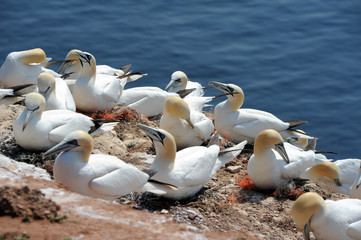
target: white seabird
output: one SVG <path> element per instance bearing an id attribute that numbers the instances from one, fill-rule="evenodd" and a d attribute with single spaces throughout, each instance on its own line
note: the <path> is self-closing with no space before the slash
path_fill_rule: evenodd
<path id="1" fill-rule="evenodd" d="M 176 152 L 176 145 L 173 136 L 163 129 L 157 129 L 140 124 L 137 124 L 139 128 L 146 132 L 153 142 L 156 150 L 156 156 L 150 168 L 158 171 L 152 178 L 152 179 L 174 185 L 182 189 L 176 190 L 170 190 L 163 196 L 167 198 L 175 199 L 179 200 L 188 198 L 196 194 L 216 173 L 222 166 L 235 158 L 243 149 L 247 141 L 245 141 L 231 148 L 227 148 L 221 153 L 218 143 L 210 145 L 209 147 L 197 146 L 186 148 L 180 151 Z"/>
<path id="2" fill-rule="evenodd" d="M 340 193 L 348 195 L 351 187 L 355 180 L 358 176 L 360 171 L 360 159 L 344 159 L 342 160 L 338 160 L 334 162 L 323 162 L 319 163 L 312 167 L 308 168 L 301 174 L 301 178 L 323 183 L 325 185 L 321 185 L 321 187 L 327 186 L 326 189 L 330 189 L 334 192 Z"/>
<path id="3" fill-rule="evenodd" d="M 295 202 L 291 210 L 292 217 L 299 229 L 303 230 L 304 240 L 310 240 L 310 231 L 312 231 L 318 240 L 357 240 L 361 239 L 361 200 L 357 199 L 344 199 L 336 201 L 330 200 L 325 200 L 319 195 L 313 192 L 309 192 L 300 196 Z"/>
<path id="4" fill-rule="evenodd" d="M 267 129 L 258 134 L 254 143 L 254 153 L 249 159 L 247 167 L 247 171 L 250 178 L 257 188 L 267 190 L 275 189 L 283 185 L 286 180 L 294 178 L 298 178 L 305 169 L 314 165 L 314 159 L 310 158 L 305 158 L 290 162 L 287 152 L 285 150 L 282 137 L 278 132 L 272 129 Z"/>
<path id="5" fill-rule="evenodd" d="M 68 110 L 56 110 L 44 111 L 46 103 L 44 97 L 37 93 L 30 93 L 26 95 L 25 102 L 25 109 L 16 119 L 13 126 L 13 130 L 15 139 L 20 146 L 25 149 L 31 151 L 46 151 L 58 143 L 62 141 L 67 134 L 76 130 L 83 130 L 95 134 L 104 131 L 111 130 L 118 123 L 114 122 L 101 124 L 102 122 L 93 119 L 85 115 Z"/>
<path id="6" fill-rule="evenodd" d="M 198 82 L 194 82 L 190 81 L 186 74 L 184 72 L 180 71 L 176 71 L 171 75 L 171 79 L 167 86 L 166 85 L 165 91 L 172 92 L 177 92 L 181 90 L 190 89 L 194 89 L 186 98 L 189 96 L 203 96 L 204 94 L 203 87 Z"/>
<path id="7" fill-rule="evenodd" d="M 285 122 L 279 119 L 272 114 L 264 111 L 253 109 L 239 108 L 243 105 L 244 99 L 244 94 L 241 88 L 233 84 L 228 84 L 217 82 L 210 82 L 209 85 L 221 91 L 226 94 L 228 99 L 218 104 L 215 108 L 214 113 L 215 127 L 220 134 L 221 135 L 229 140 L 237 143 L 246 139 L 250 143 L 252 143 L 256 137 L 262 130 L 269 129 L 273 129 L 279 132 L 283 138 L 289 137 L 311 138 L 308 136 L 291 129 L 291 128 L 307 122 L 303 121 L 293 121 Z"/>
<path id="8" fill-rule="evenodd" d="M 213 126 L 212 120 L 205 116 L 202 112 L 191 109 L 188 105 L 186 101 L 181 98 L 177 96 L 171 96 L 166 99 L 164 106 L 163 114 L 160 120 L 160 128 L 165 130 L 172 134 L 176 142 L 177 148 L 179 150 L 188 147 L 194 146 L 198 146 L 210 139 L 214 129 L 214 124 Z"/>
<path id="9" fill-rule="evenodd" d="M 22 94 L 27 93 L 33 91 L 37 82 L 37 78 L 42 71 L 42 68 L 46 66 L 50 58 L 46 58 L 46 54 L 43 50 L 39 48 L 29 50 L 9 53 L 0 69 L 0 83 L 7 88 L 14 86 L 28 84 L 33 84 L 32 87 L 27 88 L 21 91 Z"/>
<path id="10" fill-rule="evenodd" d="M 47 72 L 44 72 L 39 75 L 37 83 L 37 87 L 34 91 L 41 94 L 46 100 L 46 104 L 45 111 L 49 110 L 62 109 L 66 109 L 72 111 L 76 111 L 75 103 L 72 95 L 67 85 L 63 80 L 59 78 L 55 78 L 52 74 Z"/>
<path id="11" fill-rule="evenodd" d="M 56 157 L 53 169 L 55 181 L 63 183 L 71 190 L 78 193 L 89 196 L 109 200 L 114 200 L 119 197 L 134 191 L 139 192 L 149 191 L 158 194 L 164 194 L 163 188 L 168 187 L 159 183 L 154 183 L 148 182 L 151 176 L 135 167 L 126 163 L 114 156 L 99 154 L 91 154 L 93 147 L 93 139 L 89 134 L 81 130 L 77 130 L 69 134 L 58 144 L 43 154 L 48 155 L 55 153 L 62 152 Z"/>
<path id="12" fill-rule="evenodd" d="M 168 92 L 157 87 L 143 86 L 145 87 L 137 87 L 126 89 L 123 92 L 118 102 L 118 103 L 134 109 L 139 113 L 147 116 L 152 117 L 161 114 L 163 111 L 163 107 L 166 99 L 170 96 L 179 96 L 183 97 L 183 95 Z M 186 101 L 193 101 L 193 97 Z M 189 93 L 187 90 L 185 93 Z"/>

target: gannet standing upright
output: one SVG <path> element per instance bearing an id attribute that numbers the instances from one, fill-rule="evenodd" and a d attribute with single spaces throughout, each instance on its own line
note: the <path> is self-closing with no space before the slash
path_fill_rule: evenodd
<path id="1" fill-rule="evenodd" d="M 254 153 L 249 159 L 247 167 L 247 171 L 250 178 L 257 188 L 266 190 L 275 189 L 283 184 L 284 180 L 295 178 L 298 178 L 305 169 L 314 165 L 314 159 L 310 158 L 301 159 L 297 161 L 291 162 L 285 150 L 282 137 L 278 132 L 272 129 L 266 129 L 257 135 L 254 145 Z M 279 153 L 279 155 L 275 153 Z"/>
<path id="2" fill-rule="evenodd" d="M 44 67 L 51 58 L 46 58 L 46 54 L 43 50 L 39 48 L 29 50 L 9 53 L 0 69 L 0 83 L 7 88 L 19 85 L 28 84 L 33 84 L 32 87 L 27 88 L 21 91 L 22 94 L 27 93 L 33 91 L 37 82 L 37 78 L 42 71 L 42 67 Z"/>
<path id="3" fill-rule="evenodd" d="M 186 199 L 196 194 L 216 173 L 223 165 L 232 160 L 242 151 L 247 141 L 245 141 L 231 148 L 227 148 L 221 153 L 218 144 L 218 142 L 208 147 L 201 146 L 197 146 L 186 148 L 180 151 L 176 152 L 176 145 L 173 136 L 163 129 L 156 129 L 142 124 L 138 124 L 138 127 L 147 133 L 147 135 L 151 138 L 156 150 L 156 156 L 150 168 L 158 171 L 152 178 L 152 179 L 174 185 L 180 188 L 178 191 L 170 190 L 162 196 L 173 199 Z"/>
<path id="4" fill-rule="evenodd" d="M 326 189 L 330 189 L 334 192 L 340 193 L 344 194 L 349 195 L 350 188 L 359 174 L 360 165 L 361 159 L 344 159 L 342 160 L 338 160 L 334 162 L 322 162 L 312 167 L 308 168 L 302 173 L 300 177 L 304 179 L 309 179 L 313 181 L 320 182 L 326 185 Z M 320 186 L 323 187 L 323 185 Z"/>
<path id="5" fill-rule="evenodd" d="M 166 85 L 165 91 L 172 92 L 177 92 L 181 90 L 188 89 L 195 89 L 190 94 L 186 96 L 186 98 L 189 96 L 203 96 L 204 94 L 203 87 L 198 82 L 194 82 L 190 81 L 186 74 L 184 72 L 180 71 L 176 71 L 171 75 L 171 79 L 167 86 Z"/>
<path id="6" fill-rule="evenodd" d="M 65 184 L 71 190 L 78 193 L 89 196 L 109 200 L 114 200 L 119 197 L 134 191 L 140 192 L 149 191 L 159 194 L 165 193 L 161 189 L 166 187 L 161 184 L 148 182 L 151 176 L 131 165 L 126 163 L 114 156 L 99 154 L 91 154 L 93 147 L 93 139 L 89 134 L 81 130 L 77 130 L 69 134 L 58 144 L 47 151 L 44 155 L 49 155 L 54 153 L 61 152 L 55 159 L 54 168 L 54 180 Z"/>
<path id="7" fill-rule="evenodd" d="M 310 231 L 312 231 L 318 240 L 356 240 L 361 239 L 361 200 L 357 199 L 344 199 L 336 201 L 330 200 L 325 200 L 319 195 L 313 192 L 309 192 L 300 196 L 295 202 L 291 210 L 292 217 L 298 227 L 303 231 L 304 239 L 306 240 L 310 240 Z"/>
<path id="8" fill-rule="evenodd" d="M 76 130 L 83 130 L 95 134 L 104 131 L 111 130 L 117 123 L 102 123 L 82 114 L 67 110 L 56 110 L 44 111 L 46 103 L 44 97 L 37 93 L 30 93 L 26 95 L 25 102 L 25 110 L 18 116 L 14 122 L 13 129 L 15 139 L 20 146 L 25 149 L 31 151 L 46 151 L 58 143 L 62 141 L 67 134 Z"/>
<path id="9" fill-rule="evenodd" d="M 279 119 L 272 114 L 261 110 L 240 108 L 243 104 L 244 100 L 244 94 L 241 88 L 233 84 L 227 84 L 216 82 L 210 82 L 209 85 L 221 91 L 226 94 L 228 99 L 220 103 L 216 106 L 214 111 L 215 127 L 222 136 L 236 143 L 247 139 L 249 143 L 252 143 L 258 134 L 265 129 L 273 129 L 279 132 L 283 138 L 289 137 L 310 138 L 309 136 L 296 132 L 290 128 L 300 125 L 306 121 L 294 121 L 293 123 L 285 122 Z"/>
<path id="10" fill-rule="evenodd" d="M 72 95 L 67 85 L 63 80 L 59 78 L 55 78 L 52 74 L 47 72 L 44 72 L 39 75 L 37 83 L 37 87 L 34 91 L 40 93 L 44 97 L 46 101 L 46 105 L 45 110 L 66 109 L 72 111 L 76 111 L 75 103 Z"/>
<path id="11" fill-rule="evenodd" d="M 177 148 L 179 150 L 188 147 L 194 146 L 198 146 L 210 139 L 214 129 L 213 125 L 212 120 L 205 116 L 202 112 L 191 109 L 186 102 L 181 98 L 177 96 L 171 96 L 166 99 L 164 106 L 163 114 L 160 120 L 160 128 L 165 130 L 172 134 L 176 142 Z"/>

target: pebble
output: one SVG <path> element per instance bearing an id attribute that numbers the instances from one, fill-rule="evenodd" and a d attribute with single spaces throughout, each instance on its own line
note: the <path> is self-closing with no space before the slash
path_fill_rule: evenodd
<path id="1" fill-rule="evenodd" d="M 240 171 L 242 167 L 243 166 L 229 166 L 225 169 L 229 172 L 232 173 L 236 173 L 240 172 Z"/>
<path id="2" fill-rule="evenodd" d="M 170 212 L 169 211 L 165 209 L 162 209 L 160 213 L 162 214 L 166 214 Z"/>

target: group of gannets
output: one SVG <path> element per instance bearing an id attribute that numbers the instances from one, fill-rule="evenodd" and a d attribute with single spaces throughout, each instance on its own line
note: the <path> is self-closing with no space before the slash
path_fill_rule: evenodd
<path id="1" fill-rule="evenodd" d="M 117 69 L 104 65 L 96 65 L 95 57 L 90 53 L 75 49 L 70 51 L 57 72 L 47 68 L 53 64 L 42 49 L 34 49 L 26 51 L 9 53 L 0 70 L 0 84 L 6 88 L 0 89 L 0 103 L 10 104 L 15 101 L 3 101 L 9 96 L 18 100 L 25 97 L 25 109 L 14 122 L 13 129 L 16 141 L 23 148 L 30 151 L 46 151 L 45 156 L 60 152 L 54 162 L 54 179 L 67 185 L 70 190 L 93 197 L 112 200 L 132 192 L 143 192 L 147 191 L 176 200 L 188 198 L 196 194 L 216 173 L 222 166 L 235 158 L 243 149 L 247 143 L 254 143 L 254 152 L 247 165 L 247 171 L 252 181 L 258 189 L 271 190 L 277 189 L 290 179 L 303 178 L 322 183 L 325 188 L 348 195 L 353 198 L 361 198 L 361 160 L 357 159 L 340 160 L 333 162 L 309 147 L 308 140 L 314 138 L 295 128 L 306 121 L 282 121 L 272 114 L 264 111 L 241 108 L 245 98 L 243 90 L 237 85 L 211 81 L 209 85 L 221 91 L 228 98 L 216 106 L 214 112 L 214 124 L 202 111 L 205 105 L 215 97 L 204 97 L 204 88 L 199 83 L 190 81 L 184 72 L 175 71 L 165 89 L 149 86 L 124 89 L 126 83 L 147 75 L 143 73 L 133 73 L 129 69 L 130 65 Z M 156 156 L 149 169 L 141 170 L 113 156 L 91 153 L 93 149 L 93 139 L 89 134 L 110 130 L 118 123 L 92 119 L 74 110 L 90 113 L 112 109 L 117 104 L 123 104 L 149 117 L 161 115 L 159 129 L 140 124 L 137 126 L 151 138 L 156 151 Z M 315 193 L 307 193 L 297 199 L 292 209 L 292 216 L 298 227 L 303 230 L 305 239 L 309 239 L 311 229 L 318 239 L 361 239 L 361 199 L 346 199 L 338 201 L 324 200 Z M 230 141 L 234 142 L 236 146 L 221 150 L 218 143 L 218 134 Z"/>

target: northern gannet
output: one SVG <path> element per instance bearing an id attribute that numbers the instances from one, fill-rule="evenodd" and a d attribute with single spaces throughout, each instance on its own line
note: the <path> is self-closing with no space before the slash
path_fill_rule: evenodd
<path id="1" fill-rule="evenodd" d="M 156 150 L 156 156 L 150 168 L 158 171 L 152 178 L 153 179 L 161 182 L 165 182 L 176 186 L 182 189 L 177 190 L 170 190 L 163 196 L 172 199 L 186 199 L 196 194 L 216 173 L 223 165 L 232 160 L 242 151 L 247 141 L 245 141 L 231 148 L 228 148 L 220 152 L 220 147 L 218 146 L 218 142 L 208 147 L 202 146 L 197 146 L 186 148 L 180 151 L 176 152 L 176 145 L 173 136 L 163 129 L 157 129 L 140 124 L 137 126 L 148 134 L 147 135 L 151 138 Z"/>
<path id="2" fill-rule="evenodd" d="M 58 70 L 58 73 L 62 75 L 72 92 L 73 85 L 75 84 L 75 80 L 79 78 L 80 73 L 82 69 L 82 64 L 78 56 L 77 57 L 77 52 L 83 52 L 77 49 L 72 49 L 74 50 L 69 51 L 62 65 Z M 126 82 L 134 81 L 143 76 L 148 75 L 144 73 L 133 73 L 130 70 L 130 64 L 117 69 L 113 68 L 107 65 L 96 65 L 96 75 L 103 75 L 120 76 L 127 75 L 122 81 L 124 82 L 123 89 Z"/>
<path id="3" fill-rule="evenodd" d="M 172 92 L 177 92 L 181 90 L 190 89 L 195 89 L 186 97 L 191 96 L 203 96 L 204 94 L 203 87 L 198 82 L 194 82 L 190 81 L 186 74 L 184 72 L 180 71 L 176 71 L 171 75 L 171 79 L 167 86 L 166 85 L 165 91 Z"/>
<path id="4" fill-rule="evenodd" d="M 152 117 L 161 114 L 163 111 L 163 107 L 166 99 L 170 96 L 182 96 L 180 94 L 168 92 L 157 87 L 135 87 L 133 88 L 125 89 L 122 94 L 118 102 L 118 103 L 134 109 L 139 113 L 147 116 Z M 193 97 L 186 101 L 190 102 L 193 101 Z"/>
<path id="5" fill-rule="evenodd" d="M 210 139 L 214 129 L 214 124 L 213 126 L 212 120 L 205 116 L 202 112 L 191 109 L 188 105 L 186 101 L 181 98 L 177 96 L 171 96 L 166 99 L 164 106 L 163 114 L 160 120 L 160 128 L 165 130 L 172 134 L 176 142 L 177 148 L 179 150 L 188 147 L 194 146 L 198 146 Z"/>
<path id="6" fill-rule="evenodd" d="M 210 82 L 209 85 L 221 91 L 226 94 L 228 99 L 218 104 L 215 108 L 214 113 L 215 127 L 220 134 L 221 135 L 229 140 L 237 143 L 244 140 L 248 140 L 249 143 L 252 143 L 256 137 L 262 130 L 269 129 L 273 129 L 279 132 L 283 138 L 290 137 L 310 138 L 310 137 L 295 131 L 291 128 L 302 124 L 306 121 L 299 121 L 285 122 L 279 119 L 272 114 L 264 111 L 253 109 L 239 108 L 243 105 L 244 99 L 244 94 L 241 88 L 234 84 L 228 84 L 217 82 Z"/>
<path id="7" fill-rule="evenodd" d="M 312 231 L 318 240 L 357 240 L 361 239 L 361 200 L 357 199 L 344 199 L 336 201 L 330 200 L 325 200 L 319 195 L 313 192 L 309 192 L 300 196 L 295 202 L 291 210 L 292 217 L 298 228 L 302 230 L 305 240 L 310 240 L 310 231 Z"/>
<path id="8" fill-rule="evenodd" d="M 22 94 L 27 93 L 33 91 L 37 82 L 37 78 L 42 71 L 42 67 L 46 66 L 50 58 L 46 58 L 46 54 L 43 50 L 39 48 L 29 50 L 9 53 L 0 69 L 0 83 L 4 85 L 7 88 L 14 86 L 26 84 L 33 84 L 32 87 L 27 88 L 21 91 Z"/>
<path id="9" fill-rule="evenodd" d="M 79 75 L 72 89 L 72 93 L 75 101 L 77 110 L 85 112 L 92 112 L 108 110 L 112 109 L 118 101 L 122 93 L 124 86 L 127 82 L 128 76 L 114 76 L 103 74 L 96 74 L 96 61 L 93 55 L 89 53 L 85 52 L 76 52 L 76 56 L 79 60 L 81 64 L 81 70 Z"/>
<path id="10" fill-rule="evenodd" d="M 291 162 L 286 151 L 285 150 L 282 137 L 278 132 L 272 129 L 267 129 L 258 134 L 254 143 L 254 153 L 249 159 L 247 167 L 247 171 L 250 178 L 257 188 L 266 190 L 275 189 L 282 185 L 287 179 L 298 178 L 305 169 L 314 165 L 314 159 L 310 158 L 299 159 Z"/>
<path id="11" fill-rule="evenodd" d="M 312 167 L 308 168 L 301 174 L 301 178 L 323 183 L 321 187 L 332 190 L 334 192 L 340 193 L 348 195 L 351 187 L 357 177 L 358 177 L 360 169 L 360 159 L 345 159 L 341 160 L 338 160 L 334 162 L 323 162 L 319 163 Z"/>
<path id="12" fill-rule="evenodd" d="M 39 75 L 37 83 L 37 87 L 34 91 L 41 94 L 46 100 L 46 104 L 45 111 L 49 110 L 62 109 L 66 109 L 72 111 L 76 111 L 75 103 L 72 95 L 66 83 L 60 78 L 55 78 L 52 74 L 47 72 L 44 72 Z"/>
<path id="13" fill-rule="evenodd" d="M 63 141 L 47 151 L 44 155 L 49 155 L 54 153 L 61 152 L 56 158 L 53 169 L 55 181 L 63 183 L 71 190 L 78 193 L 89 196 L 109 200 L 114 200 L 119 197 L 127 194 L 133 191 L 142 192 L 148 191 L 160 194 L 165 193 L 161 189 L 166 187 L 159 183 L 154 183 L 148 182 L 150 179 L 150 175 L 129 164 L 126 163 L 114 156 L 99 154 L 91 154 L 93 147 L 93 138 L 87 133 L 81 130 L 77 130 L 72 132 L 65 137 Z"/>
<path id="14" fill-rule="evenodd" d="M 87 131 L 93 134 L 104 131 L 110 130 L 118 123 L 107 123 L 101 124 L 101 122 L 95 120 L 85 115 L 68 110 L 56 110 L 44 111 L 46 103 L 44 97 L 37 93 L 28 93 L 25 98 L 25 109 L 16 119 L 13 126 L 13 130 L 15 139 L 20 146 L 25 149 L 31 151 L 46 151 L 58 143 L 62 141 L 67 134 L 76 130 L 82 130 Z"/>

